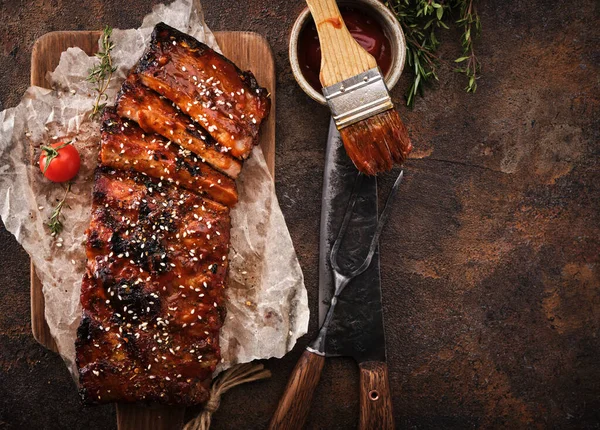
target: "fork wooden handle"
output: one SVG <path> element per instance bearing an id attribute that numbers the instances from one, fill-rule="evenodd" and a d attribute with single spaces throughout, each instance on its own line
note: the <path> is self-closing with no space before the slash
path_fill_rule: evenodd
<path id="1" fill-rule="evenodd" d="M 308 415 L 314 392 L 319 381 L 325 361 L 325 357 L 321 355 L 305 350 L 296 365 L 288 382 L 282 397 L 268 427 L 269 430 L 299 430 L 303 429 Z"/>

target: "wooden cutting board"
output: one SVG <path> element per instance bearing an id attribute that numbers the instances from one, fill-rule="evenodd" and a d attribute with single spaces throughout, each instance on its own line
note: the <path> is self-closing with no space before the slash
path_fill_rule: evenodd
<path id="1" fill-rule="evenodd" d="M 257 33 L 228 31 L 226 32 L 216 32 L 215 36 L 224 55 L 244 70 L 251 70 L 261 85 L 270 91 L 272 104 L 270 116 L 262 126 L 259 141 L 272 175 L 274 178 L 275 143 L 275 68 L 273 55 L 267 40 Z M 31 66 L 31 85 L 49 88 L 49 84 L 46 78 L 47 72 L 53 71 L 59 62 L 61 53 L 70 47 L 79 47 L 90 55 L 97 51 L 97 42 L 101 32 L 81 31 L 61 31 L 48 33 L 38 39 L 33 46 Z M 117 405 L 117 420 L 119 430 L 143 429 L 152 430 L 180 429 L 183 425 L 184 408 L 148 407 L 136 405 Z M 45 320 L 44 313 L 44 300 L 41 283 L 35 274 L 35 270 L 32 263 L 31 270 L 31 322 L 33 335 L 38 342 L 53 351 L 57 352 L 56 346 Z"/>

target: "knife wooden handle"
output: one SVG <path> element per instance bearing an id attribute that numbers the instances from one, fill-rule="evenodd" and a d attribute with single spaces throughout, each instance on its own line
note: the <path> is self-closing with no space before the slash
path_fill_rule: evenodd
<path id="1" fill-rule="evenodd" d="M 305 350 L 296 365 L 289 379 L 284 393 L 272 418 L 268 428 L 270 430 L 299 430 L 304 428 L 304 424 L 307 418 L 315 388 L 318 384 L 325 361 L 325 357 Z"/>
<path id="2" fill-rule="evenodd" d="M 360 405 L 359 430 L 394 430 L 394 423 L 391 396 L 388 378 L 388 372 L 387 365 L 382 362 L 371 361 L 359 363 L 360 373 Z"/>

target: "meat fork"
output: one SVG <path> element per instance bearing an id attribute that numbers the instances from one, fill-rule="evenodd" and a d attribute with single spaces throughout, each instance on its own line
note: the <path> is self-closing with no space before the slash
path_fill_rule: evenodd
<path id="1" fill-rule="evenodd" d="M 364 174 L 359 172 L 356 178 L 351 196 L 348 203 L 338 235 L 332 247 L 330 255 L 330 262 L 333 274 L 334 286 L 334 294 L 331 300 L 330 306 L 320 331 L 318 335 L 309 348 L 318 351 L 322 351 L 326 337 L 328 328 L 334 313 L 339 296 L 350 281 L 363 273 L 370 265 L 382 231 L 389 216 L 391 204 L 403 179 L 404 171 L 401 170 L 392 187 L 389 193 L 383 210 L 378 220 L 375 232 L 371 240 L 368 252 L 360 266 L 348 272 L 346 268 L 341 267 L 338 260 L 338 256 L 341 245 L 346 234 L 347 228 L 352 216 L 361 185 L 364 179 Z"/>

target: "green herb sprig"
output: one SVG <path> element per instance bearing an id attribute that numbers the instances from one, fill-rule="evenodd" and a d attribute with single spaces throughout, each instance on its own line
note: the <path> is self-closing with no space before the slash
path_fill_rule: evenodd
<path id="1" fill-rule="evenodd" d="M 477 81 L 481 67 L 474 50 L 474 39 L 480 35 L 481 25 L 479 17 L 475 9 L 473 0 L 388 0 L 387 6 L 393 11 L 401 25 L 405 34 L 407 45 L 407 62 L 413 71 L 414 75 L 411 85 L 406 95 L 407 106 L 413 107 L 416 95 L 423 95 L 424 84 L 434 79 L 438 80 L 438 67 L 441 61 L 437 54 L 440 43 L 436 35 L 440 28 L 449 29 L 448 23 L 453 22 L 463 30 L 461 37 L 462 55 L 454 61 L 461 65 L 453 70 L 465 74 L 468 79 L 466 92 L 475 92 L 477 88 Z"/>
<path id="2" fill-rule="evenodd" d="M 58 235 L 63 229 L 63 224 L 60 218 L 61 212 L 64 206 L 67 197 L 71 189 L 71 182 L 68 182 L 66 190 L 64 196 L 54 208 L 48 223 L 49 228 L 52 236 Z"/>
<path id="3" fill-rule="evenodd" d="M 111 41 L 112 28 L 106 26 L 101 37 L 101 50 L 95 55 L 101 61 L 89 70 L 87 80 L 88 81 L 97 85 L 94 89 L 97 93 L 92 112 L 90 114 L 90 119 L 95 119 L 99 118 L 107 104 L 106 101 L 108 97 L 105 93 L 108 87 L 113 74 L 117 69 L 113 64 L 111 55 L 114 45 Z"/>
<path id="4" fill-rule="evenodd" d="M 460 19 L 455 23 L 463 28 L 463 33 L 461 37 L 461 41 L 463 49 L 463 55 L 454 61 L 457 63 L 465 63 L 462 67 L 456 68 L 455 71 L 463 73 L 469 78 L 468 85 L 464 89 L 468 92 L 475 92 L 477 88 L 477 84 L 476 80 L 478 76 L 481 66 L 475 54 L 473 40 L 473 36 L 478 37 L 481 32 L 481 23 L 479 17 L 475 11 L 473 5 L 473 0 L 469 0 L 460 2 Z"/>

